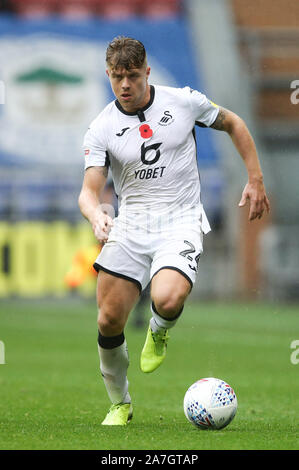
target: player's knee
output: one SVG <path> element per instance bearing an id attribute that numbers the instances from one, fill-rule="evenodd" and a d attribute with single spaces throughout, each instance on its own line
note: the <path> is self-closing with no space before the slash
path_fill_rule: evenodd
<path id="1" fill-rule="evenodd" d="M 97 322 L 100 333 L 104 336 L 115 336 L 120 334 L 123 332 L 124 326 L 119 317 L 112 312 L 110 311 L 106 311 L 106 309 L 102 307 L 99 311 Z"/>
<path id="2" fill-rule="evenodd" d="M 153 299 L 154 304 L 157 311 L 160 315 L 166 318 L 170 318 L 177 315 L 181 310 L 184 304 L 185 299 L 185 295 L 175 292 L 171 293 L 158 296 L 156 299 Z"/>

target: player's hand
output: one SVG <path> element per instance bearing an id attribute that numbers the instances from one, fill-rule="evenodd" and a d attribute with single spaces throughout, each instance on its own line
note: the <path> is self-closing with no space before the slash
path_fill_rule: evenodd
<path id="1" fill-rule="evenodd" d="M 239 203 L 239 207 L 244 207 L 249 199 L 250 204 L 249 211 L 249 220 L 251 221 L 257 218 L 261 219 L 265 210 L 269 213 L 270 209 L 270 204 L 268 198 L 266 194 L 265 188 L 262 180 L 254 180 L 248 182 L 243 190 L 242 197 Z"/>
<path id="2" fill-rule="evenodd" d="M 98 209 L 95 214 L 94 218 L 92 222 L 92 227 L 94 234 L 98 241 L 102 243 L 106 243 L 108 239 L 109 233 L 113 225 L 113 221 L 111 217 L 107 214 Z"/>

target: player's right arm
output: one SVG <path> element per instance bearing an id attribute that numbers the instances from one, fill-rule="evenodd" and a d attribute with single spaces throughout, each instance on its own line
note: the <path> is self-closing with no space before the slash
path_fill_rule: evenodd
<path id="1" fill-rule="evenodd" d="M 82 214 L 91 224 L 94 233 L 97 240 L 103 243 L 107 241 L 110 230 L 113 224 L 112 218 L 101 210 L 100 201 L 100 195 L 105 185 L 108 173 L 108 168 L 105 166 L 93 166 L 86 169 L 81 190 L 78 201 L 79 207 Z"/>

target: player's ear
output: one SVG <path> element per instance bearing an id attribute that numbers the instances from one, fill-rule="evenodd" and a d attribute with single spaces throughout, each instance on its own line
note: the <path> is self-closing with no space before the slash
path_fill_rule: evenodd
<path id="1" fill-rule="evenodd" d="M 151 68 L 149 67 L 147 67 L 146 72 L 146 77 L 148 78 L 150 74 Z"/>
<path id="2" fill-rule="evenodd" d="M 106 69 L 106 74 L 109 78 L 110 74 L 109 76 L 109 71 L 110 70 Z"/>

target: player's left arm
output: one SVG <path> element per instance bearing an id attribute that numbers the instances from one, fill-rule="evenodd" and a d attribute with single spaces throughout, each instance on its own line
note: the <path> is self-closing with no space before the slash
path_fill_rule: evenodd
<path id="1" fill-rule="evenodd" d="M 242 158 L 246 167 L 248 175 L 248 181 L 243 191 L 239 206 L 244 207 L 248 199 L 250 204 L 249 213 L 249 220 L 253 220 L 257 218 L 261 218 L 265 209 L 269 212 L 270 208 L 270 204 L 264 187 L 263 176 L 255 144 L 253 139 L 244 121 L 236 114 L 222 107 L 220 107 L 218 115 L 215 121 L 210 127 L 217 130 L 226 131 L 229 135 Z"/>

